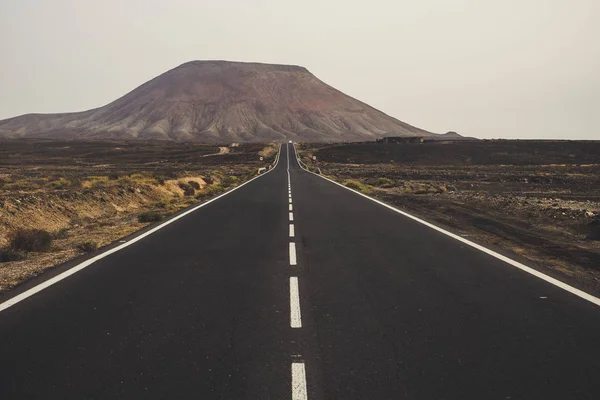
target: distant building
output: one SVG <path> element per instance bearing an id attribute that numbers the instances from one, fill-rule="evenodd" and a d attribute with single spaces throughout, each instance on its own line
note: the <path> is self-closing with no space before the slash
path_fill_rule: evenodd
<path id="1" fill-rule="evenodd" d="M 400 144 L 409 143 L 423 143 L 425 138 L 416 136 L 414 137 L 386 137 L 379 139 L 376 140 L 377 143 Z"/>

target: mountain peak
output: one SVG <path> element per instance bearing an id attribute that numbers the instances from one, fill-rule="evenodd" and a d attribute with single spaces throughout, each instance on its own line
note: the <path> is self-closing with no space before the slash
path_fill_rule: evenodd
<path id="1" fill-rule="evenodd" d="M 158 76 L 104 107 L 88 111 L 68 114 L 28 115 L 0 121 L 0 137 L 19 137 L 151 139 L 210 142 L 288 141 L 364 141 L 386 136 L 429 136 L 433 134 L 406 124 L 346 95 L 321 81 L 302 66 L 212 60 L 187 62 Z"/>
<path id="2" fill-rule="evenodd" d="M 255 62 L 229 61 L 225 60 L 193 60 L 182 64 L 174 69 L 185 67 L 231 67 L 263 69 L 272 70 L 279 70 L 298 71 L 309 72 L 306 68 L 302 66 L 283 64 L 274 64 Z"/>

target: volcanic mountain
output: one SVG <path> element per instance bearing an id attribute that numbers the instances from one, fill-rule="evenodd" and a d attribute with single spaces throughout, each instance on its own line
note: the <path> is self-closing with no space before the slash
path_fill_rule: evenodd
<path id="1" fill-rule="evenodd" d="M 288 140 L 301 141 L 364 141 L 386 136 L 438 136 L 391 117 L 341 92 L 319 80 L 305 68 L 296 66 L 218 61 L 192 61 L 173 69 L 149 81 L 108 105 L 84 112 L 57 114 L 29 114 L 0 121 L 0 137 L 13 138 L 32 137 L 84 139 L 155 139 L 207 142 L 256 142 Z"/>

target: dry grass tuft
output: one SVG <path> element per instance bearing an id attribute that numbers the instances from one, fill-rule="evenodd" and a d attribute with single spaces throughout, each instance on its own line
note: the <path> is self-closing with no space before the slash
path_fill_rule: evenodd
<path id="1" fill-rule="evenodd" d="M 50 250 L 53 242 L 53 237 L 51 233 L 40 229 L 20 229 L 9 233 L 9 250 L 17 252 L 44 252 Z"/>

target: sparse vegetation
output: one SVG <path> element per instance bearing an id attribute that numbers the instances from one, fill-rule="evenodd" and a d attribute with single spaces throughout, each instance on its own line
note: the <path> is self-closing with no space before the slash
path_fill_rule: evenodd
<path id="1" fill-rule="evenodd" d="M 183 191 L 184 196 L 194 196 L 195 192 L 194 188 L 188 183 L 186 182 L 179 182 L 178 184 L 179 186 Z"/>
<path id="2" fill-rule="evenodd" d="M 164 209 L 168 207 L 168 204 L 164 201 L 160 201 L 156 203 L 155 202 L 154 207 L 162 209 Z"/>
<path id="3" fill-rule="evenodd" d="M 394 181 L 388 178 L 382 177 L 381 177 L 377 179 L 375 183 L 375 186 L 385 188 L 389 188 L 394 186 Z"/>
<path id="4" fill-rule="evenodd" d="M 238 183 L 238 177 L 236 176 L 231 175 L 229 176 L 225 176 L 221 179 L 221 183 L 220 183 L 223 188 L 229 188 L 237 185 Z"/>
<path id="5" fill-rule="evenodd" d="M 78 251 L 85 253 L 88 253 L 94 251 L 98 248 L 98 244 L 94 241 L 88 240 L 89 241 L 85 241 L 78 243 L 76 247 Z"/>
<path id="6" fill-rule="evenodd" d="M 0 259 L 4 262 L 0 271 L 0 291 L 6 290 L 20 281 L 92 248 L 89 244 L 84 249 L 77 246 L 91 238 L 97 244 L 110 242 L 140 229 L 143 224 L 158 221 L 170 214 L 201 201 L 214 197 L 228 188 L 239 184 L 256 175 L 256 170 L 265 164 L 259 160 L 259 152 L 265 149 L 265 144 L 244 144 L 230 147 L 227 155 L 220 150 L 223 145 L 203 145 L 166 142 L 93 142 L 33 140 L 0 141 L 0 249 Z M 23 252 L 9 249 L 9 233 L 21 229 L 41 229 L 50 233 L 55 241 L 47 252 Z M 183 197 L 179 182 L 185 182 L 188 195 Z"/>
<path id="7" fill-rule="evenodd" d="M 270 145 L 265 147 L 257 154 L 261 157 L 263 157 L 263 162 L 270 162 L 274 161 L 279 148 L 279 145 Z"/>
<path id="8" fill-rule="evenodd" d="M 54 188 L 59 189 L 63 189 L 67 188 L 71 186 L 71 182 L 63 177 L 60 178 L 50 183 Z"/>
<path id="9" fill-rule="evenodd" d="M 32 252 L 44 252 L 50 250 L 53 240 L 52 234 L 44 230 L 38 229 L 19 229 L 9 233 L 9 250 L 16 252 L 23 252 L 27 253 Z"/>
<path id="10" fill-rule="evenodd" d="M 357 180 L 351 179 L 344 181 L 344 185 L 349 188 L 356 190 L 364 194 L 369 194 L 370 190 L 368 186 L 364 184 Z"/>
<path id="11" fill-rule="evenodd" d="M 224 192 L 225 190 L 222 186 L 215 184 L 211 185 L 209 185 L 205 186 L 202 190 L 196 197 L 197 199 L 202 200 L 203 200 L 214 197 Z"/>
<path id="12" fill-rule="evenodd" d="M 164 215 L 162 213 L 155 211 L 148 211 L 138 214 L 138 222 L 143 223 L 149 223 L 162 221 L 164 219 Z"/>
<path id="13" fill-rule="evenodd" d="M 16 251 L 8 249 L 9 250 L 0 250 L 0 263 L 25 260 L 24 259 L 26 258 L 26 254 L 23 252 Z"/>
<path id="14" fill-rule="evenodd" d="M 54 239 L 63 239 L 67 237 L 69 229 L 67 228 L 60 228 L 54 235 Z"/>
<path id="15" fill-rule="evenodd" d="M 409 194 L 423 195 L 424 194 L 433 194 L 446 193 L 448 190 L 445 185 L 432 183 L 410 182 L 412 183 L 404 184 L 403 189 L 404 193 Z"/>

